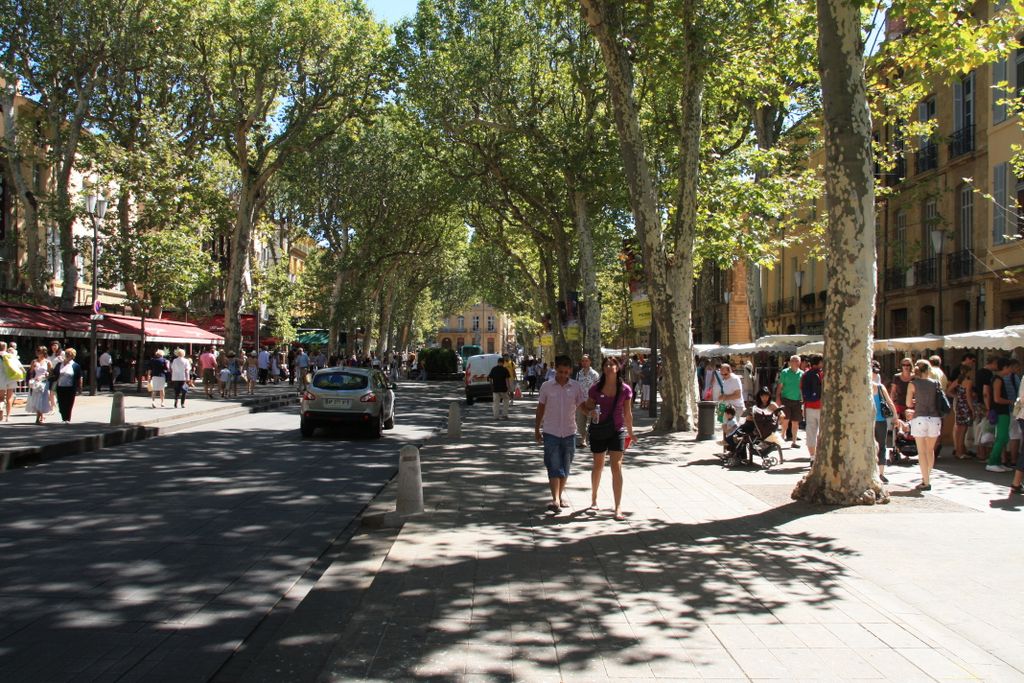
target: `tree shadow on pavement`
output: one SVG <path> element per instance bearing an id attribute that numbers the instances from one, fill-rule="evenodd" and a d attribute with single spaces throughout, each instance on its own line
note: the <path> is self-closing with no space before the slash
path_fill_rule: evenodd
<path id="1" fill-rule="evenodd" d="M 828 511 L 796 502 L 766 511 L 684 523 L 633 516 L 627 524 L 614 522 L 607 511 L 591 516 L 579 510 L 550 517 L 537 512 L 544 503 L 539 448 L 523 442 L 523 423 L 482 427 L 476 424 L 470 441 L 424 451 L 424 479 L 431 511 L 424 519 L 408 522 L 360 604 L 357 616 L 343 626 L 321 680 L 454 678 L 477 674 L 497 679 L 587 680 L 709 673 L 746 677 L 724 648 L 749 638 L 756 647 L 774 648 L 772 629 L 786 619 L 815 625 L 816 614 L 865 608 L 842 587 L 846 571 L 840 559 L 854 553 L 829 536 L 783 530 L 787 522 Z M 655 452 L 629 468 L 666 464 Z"/>
<path id="2" fill-rule="evenodd" d="M 9 472 L 0 477 L 0 680 L 7 682 L 126 676 L 149 680 L 207 681 L 341 533 L 396 472 L 399 448 L 409 439 L 422 440 L 423 434 L 407 430 L 405 437 L 390 431 L 380 442 L 319 439 L 306 443 L 299 437 L 297 412 L 290 428 L 292 412 L 245 416 L 244 429 L 225 422 L 117 448 L 67 458 L 48 465 Z M 437 426 L 443 408 L 427 397 L 452 392 L 409 387 L 402 394 L 411 396 L 402 418 Z"/>

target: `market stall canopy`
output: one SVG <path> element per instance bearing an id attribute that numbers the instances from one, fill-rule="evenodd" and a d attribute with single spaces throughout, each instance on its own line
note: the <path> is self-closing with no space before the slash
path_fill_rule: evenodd
<path id="1" fill-rule="evenodd" d="M 924 335 L 926 336 L 885 339 L 876 339 L 874 343 L 874 350 L 876 353 L 881 352 L 895 352 L 918 351 L 943 348 L 945 344 L 944 337 L 933 335 Z"/>
<path id="2" fill-rule="evenodd" d="M 781 351 L 788 348 L 794 350 L 799 346 L 823 340 L 822 335 L 792 334 L 779 334 L 762 336 L 755 340 L 754 344 L 760 349 L 766 351 Z"/>
<path id="3" fill-rule="evenodd" d="M 824 352 L 824 341 L 822 340 L 808 343 L 798 347 L 795 352 L 798 355 L 820 354 Z"/>
<path id="4" fill-rule="evenodd" d="M 945 336 L 945 348 L 962 349 L 978 349 L 1010 351 L 1020 347 L 1024 347 L 1024 325 L 1015 325 L 1000 329 L 969 332 L 949 335 Z"/>
<path id="5" fill-rule="evenodd" d="M 710 358 L 723 357 L 729 355 L 729 347 L 716 344 L 702 344 L 698 345 L 694 345 L 695 354 L 699 357 L 706 358 Z"/>

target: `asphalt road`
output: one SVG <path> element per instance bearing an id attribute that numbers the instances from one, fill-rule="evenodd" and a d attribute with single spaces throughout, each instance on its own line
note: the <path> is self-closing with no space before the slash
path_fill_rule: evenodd
<path id="1" fill-rule="evenodd" d="M 400 446 L 425 441 L 447 413 L 447 399 L 459 398 L 458 384 L 426 385 L 409 382 L 399 387 L 397 424 L 382 440 L 336 435 L 303 440 L 299 437 L 297 408 L 238 417 L 175 434 L 0 475 L 0 681 L 207 681 L 336 539 L 343 539 L 355 517 L 396 471 Z"/>

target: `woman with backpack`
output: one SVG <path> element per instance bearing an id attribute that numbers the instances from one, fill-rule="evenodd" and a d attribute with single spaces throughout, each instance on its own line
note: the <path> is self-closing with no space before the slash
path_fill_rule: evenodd
<path id="1" fill-rule="evenodd" d="M 911 432 L 917 446 L 919 465 L 923 481 L 915 488 L 922 491 L 931 491 L 930 474 L 933 468 L 935 459 L 935 444 L 941 432 L 941 415 L 938 403 L 940 395 L 945 396 L 938 381 L 930 378 L 931 366 L 928 360 L 923 359 L 916 361 L 913 378 L 907 388 L 907 406 L 914 409 L 914 416 L 911 422 Z"/>

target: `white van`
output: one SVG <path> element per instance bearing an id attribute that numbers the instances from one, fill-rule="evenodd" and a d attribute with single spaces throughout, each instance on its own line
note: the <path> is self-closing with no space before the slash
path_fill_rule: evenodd
<path id="1" fill-rule="evenodd" d="M 470 356 L 467 360 L 465 366 L 465 388 L 467 405 L 472 405 L 475 400 L 485 398 L 491 401 L 493 392 L 488 376 L 492 369 L 498 364 L 501 354 L 492 353 Z"/>

